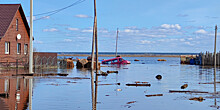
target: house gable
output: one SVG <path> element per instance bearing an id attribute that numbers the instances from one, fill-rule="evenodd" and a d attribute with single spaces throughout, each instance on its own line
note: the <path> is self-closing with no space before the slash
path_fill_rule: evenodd
<path id="1" fill-rule="evenodd" d="M 29 36 L 30 31 L 29 26 L 27 21 L 23 10 L 21 4 L 0 4 L 0 39 L 2 39 L 9 28 L 10 24 L 11 24 L 13 19 L 14 19 L 14 17 L 18 10 L 20 13 L 25 26 L 26 30 Z"/>

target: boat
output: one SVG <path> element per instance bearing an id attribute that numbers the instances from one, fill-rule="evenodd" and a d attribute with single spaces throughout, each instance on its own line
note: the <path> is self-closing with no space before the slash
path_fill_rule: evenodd
<path id="1" fill-rule="evenodd" d="M 116 51 L 115 58 L 104 60 L 103 59 L 102 64 L 130 64 L 131 62 L 127 60 L 124 60 L 121 56 L 117 55 L 117 46 L 118 38 L 118 34 L 119 32 L 117 27 L 117 31 L 116 44 Z"/>
<path id="2" fill-rule="evenodd" d="M 104 60 L 103 59 L 102 64 L 130 64 L 131 62 L 127 60 L 124 60 L 122 57 L 118 56 L 115 58 Z"/>

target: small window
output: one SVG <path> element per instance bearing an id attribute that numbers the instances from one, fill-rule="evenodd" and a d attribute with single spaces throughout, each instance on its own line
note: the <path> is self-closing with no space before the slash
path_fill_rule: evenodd
<path id="1" fill-rule="evenodd" d="M 24 54 L 26 55 L 28 52 L 28 44 L 24 44 Z"/>
<path id="2" fill-rule="evenodd" d="M 16 19 L 16 29 L 18 32 L 18 19 Z"/>
<path id="3" fill-rule="evenodd" d="M 10 46 L 10 42 L 5 42 L 5 54 L 9 54 Z"/>
<path id="4" fill-rule="evenodd" d="M 21 43 L 18 43 L 17 46 L 17 54 L 21 54 Z"/>
<path id="5" fill-rule="evenodd" d="M 118 62 L 118 60 L 116 59 L 111 61 L 114 63 Z"/>

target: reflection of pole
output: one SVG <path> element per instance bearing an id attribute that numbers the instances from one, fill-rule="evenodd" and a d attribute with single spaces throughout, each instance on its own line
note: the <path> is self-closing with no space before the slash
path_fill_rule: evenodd
<path id="1" fill-rule="evenodd" d="M 215 37 L 214 50 L 214 89 L 215 101 L 214 105 L 216 106 L 217 105 L 216 98 L 216 47 L 217 33 L 217 24 L 215 27 Z"/>
<path id="2" fill-rule="evenodd" d="M 117 48 L 118 36 L 118 32 L 119 32 L 117 27 L 117 31 L 116 42 L 116 52 L 115 57 L 117 57 Z"/>
<path id="3" fill-rule="evenodd" d="M 96 110 L 94 109 L 95 107 L 95 103 L 96 105 L 95 101 L 94 90 L 94 77 L 93 72 L 94 72 L 92 68 L 91 71 L 91 84 L 92 98 L 92 110 Z"/>
<path id="4" fill-rule="evenodd" d="M 29 54 L 29 73 L 33 73 L 33 66 L 32 68 L 33 64 L 33 0 L 30 0 L 30 38 L 29 51 L 30 49 Z"/>
<path id="5" fill-rule="evenodd" d="M 33 85 L 33 78 L 30 78 L 29 81 L 29 110 L 32 110 L 32 95 L 33 89 L 32 91 Z"/>
<path id="6" fill-rule="evenodd" d="M 216 47 L 217 33 L 217 24 L 215 27 L 215 38 L 214 51 L 214 93 L 216 93 Z"/>

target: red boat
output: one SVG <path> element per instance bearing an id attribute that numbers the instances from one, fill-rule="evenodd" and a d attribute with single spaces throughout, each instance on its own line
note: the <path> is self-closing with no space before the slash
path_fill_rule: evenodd
<path id="1" fill-rule="evenodd" d="M 130 61 L 125 60 L 121 57 L 118 57 L 110 59 L 106 60 L 104 60 L 103 59 L 102 64 L 130 64 Z"/>

